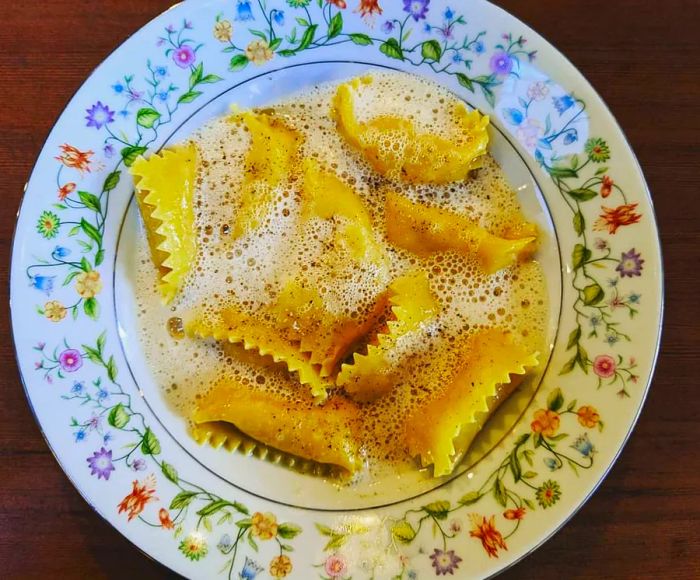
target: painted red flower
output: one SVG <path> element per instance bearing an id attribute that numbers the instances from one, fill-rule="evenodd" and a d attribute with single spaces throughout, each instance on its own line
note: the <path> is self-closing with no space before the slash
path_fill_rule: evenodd
<path id="1" fill-rule="evenodd" d="M 498 549 L 507 550 L 507 546 L 501 534 L 495 527 L 495 516 L 492 515 L 489 520 L 476 514 L 472 514 L 471 517 L 473 527 L 470 532 L 470 536 L 481 540 L 483 548 L 485 549 L 489 557 L 498 557 Z"/>
<path id="2" fill-rule="evenodd" d="M 361 0 L 357 10 L 363 18 L 369 18 L 376 14 L 382 15 L 383 11 L 379 5 L 378 0 Z"/>
<path id="3" fill-rule="evenodd" d="M 158 515 L 161 525 L 164 529 L 174 529 L 174 524 L 171 518 L 168 510 L 164 508 L 161 508 Z"/>
<path id="4" fill-rule="evenodd" d="M 594 230 L 603 232 L 606 228 L 609 234 L 615 234 L 619 227 L 635 224 L 640 221 L 642 216 L 634 211 L 639 204 L 635 203 L 633 204 L 625 204 L 614 208 L 610 208 L 603 206 L 601 208 L 603 212 L 594 224 Z"/>
<path id="5" fill-rule="evenodd" d="M 609 378 L 615 375 L 616 369 L 616 363 L 612 356 L 606 355 L 598 355 L 593 362 L 593 369 L 596 375 L 602 378 Z"/>
<path id="6" fill-rule="evenodd" d="M 331 4 L 335 6 L 340 9 L 345 9 L 347 8 L 347 4 L 345 0 L 326 0 L 328 4 Z"/>
<path id="7" fill-rule="evenodd" d="M 61 202 L 77 188 L 77 184 L 73 182 L 69 182 L 59 188 L 58 194 L 58 198 Z"/>
<path id="8" fill-rule="evenodd" d="M 521 520 L 525 517 L 526 511 L 524 507 L 520 507 L 515 509 L 508 509 L 503 512 L 503 518 L 510 520 Z"/>
<path id="9" fill-rule="evenodd" d="M 602 182 L 600 193 L 601 197 L 606 198 L 612 193 L 612 189 L 614 182 L 609 176 L 605 175 Z"/>
<path id="10" fill-rule="evenodd" d="M 61 155 L 54 158 L 67 167 L 79 170 L 81 173 L 90 171 L 91 158 L 94 153 L 92 150 L 82 151 L 71 145 L 67 144 L 60 145 Z"/>
<path id="11" fill-rule="evenodd" d="M 125 497 L 118 505 L 118 513 L 128 512 L 128 522 L 141 513 L 149 502 L 155 499 L 155 477 L 151 474 L 140 483 L 135 479 L 132 484 L 132 492 Z"/>

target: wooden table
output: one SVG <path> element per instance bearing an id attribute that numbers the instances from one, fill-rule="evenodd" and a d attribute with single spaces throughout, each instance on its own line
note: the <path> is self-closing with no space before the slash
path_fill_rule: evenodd
<path id="1" fill-rule="evenodd" d="M 700 361 L 700 154 L 700 65 L 697 36 L 698 0 L 665 0 L 662 4 L 635 0 L 567 0 L 531 2 L 505 0 L 498 3 L 527 22 L 562 50 L 596 87 L 619 120 L 639 158 L 654 196 L 665 254 L 667 301 L 664 338 L 655 380 L 644 412 L 626 450 L 600 489 L 572 521 L 541 549 L 504 574 L 502 578 L 700 578 L 700 383 L 697 366 Z M 142 555 L 91 510 L 68 481 L 50 453 L 30 413 L 16 370 L 6 308 L 0 318 L 0 360 L 4 369 L 0 376 L 0 576 L 14 578 L 167 578 L 171 573 Z M 5 211 L 0 215 L 1 245 L 0 275 L 7 277 L 14 219 L 25 181 L 47 134 L 70 97 L 96 65 L 135 30 L 172 3 L 164 0 L 131 0 L 16 2 L 3 1 L 5 13 L 0 31 L 0 77 L 5 79 L 0 117 L 0 169 L 4 182 Z M 0 283 L 0 300 L 7 304 L 7 282 Z"/>

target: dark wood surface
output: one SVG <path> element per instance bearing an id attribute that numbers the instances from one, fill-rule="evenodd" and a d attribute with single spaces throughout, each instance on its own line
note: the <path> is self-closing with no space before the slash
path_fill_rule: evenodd
<path id="1" fill-rule="evenodd" d="M 648 402 L 634 434 L 621 457 L 597 493 L 551 541 L 501 577 L 510 578 L 700 578 L 700 380 L 697 373 L 700 360 L 700 154 L 700 64 L 697 32 L 699 0 L 666 0 L 661 3 L 636 0 L 568 0 L 530 2 L 507 0 L 497 3 L 517 15 L 561 49 L 596 87 L 619 120 L 640 160 L 654 198 L 665 256 L 667 305 L 661 355 Z M 0 163 L 4 209 L 0 215 L 0 276 L 0 300 L 7 305 L 7 277 L 14 219 L 25 182 L 46 135 L 69 98 L 96 65 L 135 30 L 172 3 L 161 0 L 128 0 L 19 2 L 1 1 L 3 20 L 0 31 L 0 78 L 5 79 L 0 112 Z M 165 578 L 170 573 L 138 552 L 85 504 L 53 459 L 31 415 L 17 374 L 6 307 L 0 317 L 0 550 L 0 576 L 7 578 Z"/>

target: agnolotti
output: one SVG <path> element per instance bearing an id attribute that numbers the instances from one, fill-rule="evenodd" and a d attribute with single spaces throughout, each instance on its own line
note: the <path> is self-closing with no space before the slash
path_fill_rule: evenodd
<path id="1" fill-rule="evenodd" d="M 338 466 L 351 475 L 362 466 L 358 445 L 359 411 L 353 402 L 341 397 L 332 397 L 320 408 L 311 401 L 301 401 L 283 396 L 278 393 L 259 391 L 235 381 L 224 381 L 214 386 L 201 402 L 193 415 L 193 421 L 197 424 L 220 421 L 233 425 L 242 432 L 256 440 L 285 452 L 320 463 Z"/>
<path id="2" fill-rule="evenodd" d="M 431 291 L 427 275 L 419 270 L 407 274 L 394 281 L 389 287 L 389 303 L 391 307 L 391 319 L 386 322 L 386 328 L 377 333 L 375 343 L 368 343 L 366 354 L 356 353 L 351 364 L 344 364 L 337 378 L 337 384 L 345 389 L 354 400 L 365 402 L 372 401 L 389 393 L 396 382 L 396 376 L 403 359 L 411 356 L 412 352 L 397 356 L 399 341 L 405 341 L 412 333 L 419 340 L 421 326 L 436 316 L 439 310 L 439 304 Z"/>
<path id="3" fill-rule="evenodd" d="M 445 209 L 429 206 L 413 201 L 393 191 L 388 191 L 386 199 L 385 214 L 386 235 L 391 243 L 420 256 L 426 256 L 438 252 L 454 251 L 467 255 L 475 255 L 486 272 L 493 273 L 516 262 L 520 258 L 528 257 L 532 253 L 536 235 L 536 227 L 527 223 L 516 232 L 522 236 L 515 239 L 507 239 L 496 236 L 467 217 Z"/>
<path id="4" fill-rule="evenodd" d="M 187 145 L 165 150 L 148 158 L 140 157 L 132 164 L 131 171 L 136 185 L 136 197 L 144 222 L 153 260 L 158 269 L 159 277 L 158 288 L 163 301 L 170 303 L 182 286 L 196 257 L 197 245 L 193 201 L 197 171 L 197 149 L 192 143 Z"/>
<path id="5" fill-rule="evenodd" d="M 465 179 L 470 171 L 480 167 L 480 158 L 486 153 L 489 140 L 487 129 L 490 119 L 476 111 L 469 112 L 463 104 L 456 102 L 452 106 L 453 135 L 446 137 L 427 132 L 421 132 L 412 120 L 396 115 L 381 115 L 364 122 L 358 121 L 355 112 L 355 95 L 373 82 L 372 76 L 365 76 L 339 86 L 333 100 L 333 112 L 339 132 L 347 142 L 361 153 L 374 170 L 392 180 L 413 183 L 447 183 Z"/>
<path id="6" fill-rule="evenodd" d="M 468 341 L 460 358 L 461 362 L 452 379 L 432 398 L 415 410 L 406 420 L 404 426 L 405 443 L 411 455 L 419 457 L 423 466 L 433 465 L 434 477 L 451 473 L 489 417 L 498 406 L 514 389 L 519 377 L 538 365 L 538 353 L 533 353 L 514 342 L 510 335 L 496 328 L 476 332 Z"/>

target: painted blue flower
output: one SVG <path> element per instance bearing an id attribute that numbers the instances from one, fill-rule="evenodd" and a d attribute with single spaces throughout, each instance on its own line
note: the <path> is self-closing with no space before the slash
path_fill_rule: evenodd
<path id="1" fill-rule="evenodd" d="M 130 112 L 126 109 L 121 109 L 118 114 L 123 118 L 126 119 L 130 114 Z"/>
<path id="2" fill-rule="evenodd" d="M 416 580 L 417 578 L 417 572 L 414 570 L 409 570 L 407 574 L 408 579 L 411 580 Z"/>
<path id="3" fill-rule="evenodd" d="M 69 256 L 71 254 L 71 250 L 68 248 L 61 246 L 56 246 L 54 249 L 53 254 L 55 257 L 62 258 Z"/>
<path id="4" fill-rule="evenodd" d="M 276 9 L 271 10 L 271 16 L 275 23 L 279 26 L 283 26 L 284 24 L 284 12 Z"/>
<path id="5" fill-rule="evenodd" d="M 618 335 L 614 334 L 608 334 L 606 337 L 606 342 L 611 346 L 619 342 L 619 338 Z"/>
<path id="6" fill-rule="evenodd" d="M 548 457 L 543 460 L 545 465 L 550 471 L 554 471 L 558 469 L 559 469 L 559 465 L 557 461 L 553 458 L 552 457 Z"/>
<path id="7" fill-rule="evenodd" d="M 404 11 L 408 13 L 416 22 L 421 19 L 425 19 L 427 13 L 429 9 L 430 0 L 403 0 L 404 7 Z"/>
<path id="8" fill-rule="evenodd" d="M 54 281 L 56 276 L 44 276 L 36 275 L 31 278 L 30 286 L 44 293 L 48 296 L 50 296 L 53 289 Z"/>
<path id="9" fill-rule="evenodd" d="M 542 152 L 538 149 L 536 149 L 534 153 L 536 161 L 539 163 L 537 164 L 543 165 L 545 161 Z"/>
<path id="10" fill-rule="evenodd" d="M 232 542 L 231 538 L 229 534 L 223 534 L 218 542 L 217 547 L 222 553 L 227 553 L 232 546 Z"/>
<path id="11" fill-rule="evenodd" d="M 574 449 L 580 453 L 584 457 L 589 457 L 596 451 L 586 432 L 577 438 L 571 446 Z"/>
<path id="12" fill-rule="evenodd" d="M 115 92 L 115 93 L 120 94 L 124 92 L 125 88 L 125 86 L 120 82 L 118 82 L 111 86 Z"/>
<path id="13" fill-rule="evenodd" d="M 106 432 L 103 436 L 103 441 L 106 446 L 110 441 L 112 441 L 114 437 L 113 436 L 111 432 Z"/>
<path id="14" fill-rule="evenodd" d="M 640 294 L 636 293 L 631 293 L 628 298 L 629 302 L 634 304 L 638 304 L 640 300 L 641 296 Z"/>
<path id="15" fill-rule="evenodd" d="M 81 429 L 75 433 L 75 441 L 78 442 L 84 441 L 87 435 L 85 431 L 86 430 Z"/>
<path id="16" fill-rule="evenodd" d="M 599 325 L 601 321 L 599 317 L 597 316 L 591 316 L 589 320 L 589 324 L 594 328 L 595 328 Z"/>
<path id="17" fill-rule="evenodd" d="M 254 18 L 251 7 L 251 0 L 238 0 L 236 7 L 236 15 L 233 20 L 239 21 L 243 21 L 254 20 Z"/>
<path id="18" fill-rule="evenodd" d="M 84 390 L 84 384 L 83 382 L 79 382 L 75 381 L 71 389 L 71 392 L 77 394 L 81 394 Z"/>
<path id="19" fill-rule="evenodd" d="M 566 132 L 565 136 L 563 141 L 565 145 L 570 145 L 578 141 L 578 133 L 576 129 L 570 129 L 570 130 Z"/>
<path id="20" fill-rule="evenodd" d="M 162 91 L 157 94 L 158 99 L 159 99 L 164 102 L 168 100 L 169 96 L 169 92 L 167 91 Z"/>
<path id="21" fill-rule="evenodd" d="M 103 401 L 109 397 L 109 393 L 104 389 L 99 389 L 97 393 L 97 398 L 99 401 Z"/>
<path id="22" fill-rule="evenodd" d="M 444 18 L 449 21 L 454 17 L 454 11 L 449 7 L 448 6 L 444 12 Z"/>
<path id="23" fill-rule="evenodd" d="M 559 112 L 560 116 L 564 113 L 569 109 L 574 106 L 575 102 L 574 98 L 570 95 L 567 94 L 560 97 L 555 97 L 552 99 L 554 108 Z"/>
<path id="24" fill-rule="evenodd" d="M 506 120 L 513 125 L 517 126 L 521 124 L 524 119 L 524 115 L 519 109 L 515 108 L 508 108 L 503 110 L 503 114 Z"/>
<path id="25" fill-rule="evenodd" d="M 381 28 L 384 33 L 389 34 L 393 31 L 395 27 L 395 23 L 391 20 L 387 20 L 382 24 Z"/>
<path id="26" fill-rule="evenodd" d="M 430 24 L 426 23 L 425 23 L 423 27 L 424 34 L 425 33 L 430 33 L 432 29 L 432 27 Z"/>
<path id="27" fill-rule="evenodd" d="M 608 286 L 612 288 L 612 287 L 616 287 L 618 283 L 618 279 L 616 278 L 611 278 L 609 279 L 608 280 Z"/>
<path id="28" fill-rule="evenodd" d="M 483 42 L 482 41 L 478 41 L 473 44 L 473 46 L 472 50 L 477 54 L 483 54 L 485 51 L 485 46 Z"/>
<path id="29" fill-rule="evenodd" d="M 87 121 L 87 127 L 93 127 L 99 130 L 104 126 L 113 122 L 114 120 L 114 111 L 110 110 L 108 106 L 104 105 L 98 100 L 92 107 L 86 110 L 87 114 L 85 118 Z"/>
<path id="30" fill-rule="evenodd" d="M 154 69 L 154 73 L 156 77 L 160 78 L 164 78 L 168 74 L 168 70 L 166 66 L 158 66 Z"/>
<path id="31" fill-rule="evenodd" d="M 455 52 L 452 58 L 452 60 L 454 63 L 458 63 L 463 62 L 464 59 L 460 52 Z"/>
<path id="32" fill-rule="evenodd" d="M 248 557 L 246 557 L 243 568 L 239 574 L 239 578 L 242 580 L 254 580 L 258 574 L 264 571 L 264 568 L 262 567 L 256 562 Z"/>

